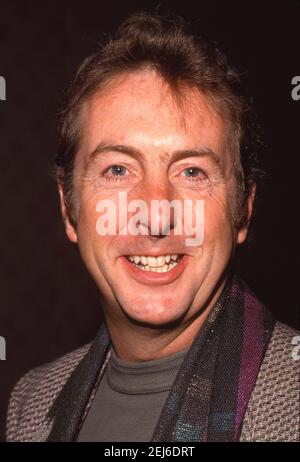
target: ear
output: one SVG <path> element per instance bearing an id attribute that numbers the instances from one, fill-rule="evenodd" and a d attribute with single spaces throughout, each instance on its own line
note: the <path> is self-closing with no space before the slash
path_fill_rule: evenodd
<path id="1" fill-rule="evenodd" d="M 60 204 L 61 212 L 65 227 L 66 233 L 68 237 L 71 242 L 76 243 L 78 242 L 77 238 L 77 234 L 75 229 L 71 221 L 67 210 L 64 192 L 63 187 L 60 181 L 57 181 L 58 190 L 60 199 Z"/>
<path id="2" fill-rule="evenodd" d="M 247 207 L 245 224 L 239 229 L 237 237 L 237 244 L 241 244 L 245 242 L 248 234 L 249 227 L 251 220 L 253 212 L 253 208 L 256 192 L 256 185 L 254 184 L 251 188 L 251 190 L 247 200 L 246 209 Z"/>

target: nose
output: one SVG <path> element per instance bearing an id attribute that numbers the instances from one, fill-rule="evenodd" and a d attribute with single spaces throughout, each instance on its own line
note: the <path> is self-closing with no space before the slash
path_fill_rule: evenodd
<path id="1" fill-rule="evenodd" d="M 167 182 L 157 180 L 149 182 L 144 182 L 141 193 L 141 197 L 147 203 L 148 217 L 147 223 L 141 219 L 140 226 L 147 228 L 147 235 L 153 239 L 158 239 L 170 235 L 176 224 L 176 219 L 173 206 L 171 207 L 172 200 L 174 200 L 172 186 Z"/>

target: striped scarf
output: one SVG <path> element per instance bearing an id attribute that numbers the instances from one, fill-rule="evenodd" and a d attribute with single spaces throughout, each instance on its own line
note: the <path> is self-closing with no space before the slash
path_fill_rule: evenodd
<path id="1" fill-rule="evenodd" d="M 271 336 L 275 321 L 270 313 L 257 299 L 242 280 L 235 275 L 228 282 L 221 296 L 201 328 L 186 356 L 174 382 L 155 429 L 152 442 L 239 441 L 246 408 Z M 58 396 L 48 415 L 53 424 L 48 441 L 76 441 L 83 419 L 86 415 L 99 380 L 99 374 L 103 372 L 110 346 L 110 339 L 106 328 L 103 324 L 89 351 L 74 371 Z"/>

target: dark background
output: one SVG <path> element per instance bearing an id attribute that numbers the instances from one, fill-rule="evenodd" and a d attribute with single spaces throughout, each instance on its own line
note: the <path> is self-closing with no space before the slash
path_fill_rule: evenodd
<path id="1" fill-rule="evenodd" d="M 160 13 L 178 14 L 196 23 L 198 29 L 217 42 L 242 73 L 248 94 L 252 95 L 257 112 L 264 129 L 267 146 L 264 167 L 267 173 L 260 195 L 254 232 L 254 240 L 240 262 L 241 273 L 264 303 L 272 310 L 281 321 L 299 328 L 299 276 L 298 217 L 300 101 L 293 101 L 291 97 L 291 78 L 300 74 L 300 4 L 296 0 L 247 2 L 213 0 L 201 1 L 126 1 L 124 6 L 119 0 L 70 2 L 53 0 L 49 2 L 0 0 L 0 75 L 5 77 L 7 84 L 7 101 L 0 103 L 0 116 L 1 278 L 0 335 L 7 339 L 7 361 L 0 361 L 0 440 L 4 438 L 4 425 L 8 396 L 17 379 L 30 368 L 51 360 L 92 339 L 100 325 L 101 315 L 96 287 L 86 272 L 75 247 L 67 242 L 59 213 L 56 189 L 50 174 L 51 164 L 56 148 L 56 132 L 55 117 L 61 95 L 82 59 L 96 48 L 96 41 L 103 41 L 120 23 L 129 14 L 136 11 L 155 11 L 158 4 Z"/>

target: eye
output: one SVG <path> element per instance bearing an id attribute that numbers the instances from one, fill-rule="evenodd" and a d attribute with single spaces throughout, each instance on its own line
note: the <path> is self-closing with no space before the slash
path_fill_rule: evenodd
<path id="1" fill-rule="evenodd" d="M 184 176 L 193 181 L 200 181 L 202 182 L 207 180 L 207 176 L 202 170 L 197 167 L 189 167 L 183 170 L 184 174 Z"/>
<path id="2" fill-rule="evenodd" d="M 115 165 L 112 165 L 105 170 L 103 174 L 105 178 L 109 181 L 117 181 L 121 179 L 120 177 L 124 177 L 128 171 L 128 169 L 122 165 L 117 164 L 113 164 Z"/>
<path id="3" fill-rule="evenodd" d="M 107 182 L 108 181 L 121 181 L 122 177 L 125 177 L 128 170 L 127 168 L 122 165 L 116 164 L 114 164 L 107 168 L 103 173 L 103 175 Z"/>
<path id="4" fill-rule="evenodd" d="M 121 165 L 114 165 L 110 167 L 109 168 L 106 172 L 108 172 L 110 171 L 112 175 L 117 176 L 124 176 L 126 172 L 127 168 Z"/>
<path id="5" fill-rule="evenodd" d="M 196 177 L 198 175 L 199 171 L 199 169 L 194 167 L 191 167 L 184 170 L 185 177 L 186 176 Z"/>

